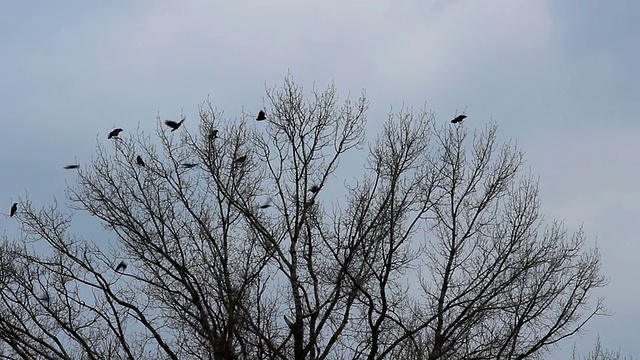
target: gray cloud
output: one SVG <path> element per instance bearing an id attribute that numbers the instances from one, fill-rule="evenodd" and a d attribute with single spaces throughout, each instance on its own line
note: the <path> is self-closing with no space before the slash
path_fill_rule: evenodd
<path id="1" fill-rule="evenodd" d="M 497 1 L 405 2 L 355 0 L 347 3 L 334 0 L 314 3 L 284 0 L 227 2 L 189 1 L 177 2 L 167 0 L 77 5 L 11 3 L 0 16 L 0 75 L 4 81 L 0 91 L 0 155 L 2 168 L 10 170 L 0 191 L 7 204 L 28 189 L 33 200 L 43 204 L 51 201 L 51 193 L 61 197 L 64 180 L 73 176 L 58 169 L 77 158 L 82 163 L 88 162 L 99 132 L 101 142 L 115 124 L 133 132 L 139 126 L 146 131 L 153 131 L 158 110 L 163 118 L 177 117 L 182 107 L 187 117 L 186 126 L 194 126 L 196 106 L 208 96 L 231 118 L 238 117 L 243 106 L 251 114 L 264 104 L 264 86 L 278 86 L 289 70 L 302 85 L 322 88 L 333 79 L 341 93 L 357 96 L 364 87 L 371 100 L 370 127 L 374 131 L 386 117 L 390 105 L 433 108 L 438 121 L 447 121 L 467 106 L 468 126 L 480 127 L 491 118 L 498 122 L 502 139 L 515 138 L 526 153 L 532 173 L 540 175 L 543 208 L 548 217 L 564 218 L 570 230 L 584 222 L 588 237 L 599 240 L 605 274 L 611 276 L 611 285 L 604 291 L 616 316 L 594 320 L 588 336 L 601 332 L 605 346 L 626 352 L 640 353 L 640 346 L 628 334 L 637 333 L 640 314 L 633 308 L 640 296 L 632 276 L 637 273 L 638 232 L 633 225 L 640 211 L 640 193 L 636 189 L 640 174 L 632 159 L 638 152 L 640 133 L 634 106 L 640 96 L 638 64 L 640 50 L 636 45 L 638 5 L 628 0 L 615 6 L 596 1 L 566 2 Z M 593 337 L 586 337 L 581 345 L 588 346 Z"/>

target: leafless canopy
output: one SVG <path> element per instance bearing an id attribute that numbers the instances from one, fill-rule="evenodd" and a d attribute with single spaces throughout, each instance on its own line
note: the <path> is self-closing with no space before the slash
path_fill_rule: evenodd
<path id="1" fill-rule="evenodd" d="M 287 77 L 282 88 L 269 90 L 265 122 L 226 119 L 207 102 L 201 107 L 199 129 L 188 128 L 192 122 L 174 132 L 164 131 L 161 120 L 154 137 L 130 131 L 121 135 L 119 141 L 99 142 L 93 163 L 79 171 L 77 183 L 68 189 L 69 204 L 76 212 L 94 215 L 111 234 L 112 242 L 96 241 L 70 234 L 71 214 L 54 205 L 38 209 L 25 199 L 17 216 L 24 238 L 3 241 L 0 247 L 0 358 L 51 359 L 517 359 L 540 357 L 558 342 L 577 333 L 591 317 L 603 312 L 601 300 L 588 298 L 593 289 L 604 286 L 597 250 L 585 250 L 583 232 L 568 233 L 560 222 L 543 222 L 535 179 L 522 171 L 523 155 L 515 146 L 498 142 L 494 123 L 470 135 L 466 123 L 453 125 L 446 119 L 437 123 L 430 112 L 405 110 L 390 113 L 378 138 L 367 146 L 364 133 L 368 103 L 365 97 L 340 102 L 333 86 L 305 97 L 303 90 Z M 339 178 L 340 166 L 354 167 L 349 178 Z M 348 152 L 362 162 L 340 162 Z M 145 168 L 135 164 L 136 156 L 145 158 Z"/>

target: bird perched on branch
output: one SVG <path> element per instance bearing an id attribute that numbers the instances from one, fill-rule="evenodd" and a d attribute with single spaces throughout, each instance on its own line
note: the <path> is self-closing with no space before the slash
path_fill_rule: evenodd
<path id="1" fill-rule="evenodd" d="M 185 120 L 187 118 L 182 118 L 180 122 L 170 121 L 172 120 L 167 120 L 163 123 L 169 127 L 172 128 L 172 132 L 178 129 L 182 124 Z"/>
<path id="2" fill-rule="evenodd" d="M 145 164 L 142 158 L 138 155 L 136 159 L 137 164 L 143 167 L 145 167 Z"/>
<path id="3" fill-rule="evenodd" d="M 119 272 L 121 269 L 122 271 L 126 270 L 127 266 L 126 262 L 122 261 L 117 265 L 117 267 L 115 269 L 116 272 Z"/>
<path id="4" fill-rule="evenodd" d="M 73 164 L 75 165 L 70 165 L 64 166 L 64 169 L 77 169 L 81 166 L 77 164 Z"/>
<path id="5" fill-rule="evenodd" d="M 235 164 L 239 164 L 244 163 L 247 159 L 247 155 L 242 155 L 244 156 L 241 156 L 237 158 L 232 162 Z"/>
<path id="6" fill-rule="evenodd" d="M 108 139 L 115 138 L 113 137 L 118 137 L 119 133 L 123 131 L 123 129 L 121 128 L 117 128 L 113 130 L 108 134 Z"/>
<path id="7" fill-rule="evenodd" d="M 313 185 L 308 191 L 313 193 L 314 194 L 318 193 L 320 191 L 320 187 L 316 185 Z"/>
<path id="8" fill-rule="evenodd" d="M 218 130 L 216 129 L 212 129 L 214 130 L 211 130 L 208 136 L 208 139 L 211 141 L 217 138 L 218 136 Z"/>
<path id="9" fill-rule="evenodd" d="M 13 204 L 10 210 L 10 217 L 14 216 L 17 211 L 17 207 L 18 203 L 13 203 Z"/>
<path id="10" fill-rule="evenodd" d="M 198 165 L 199 164 L 191 163 L 184 163 L 183 162 L 182 167 L 186 169 L 190 169 Z"/>
<path id="11" fill-rule="evenodd" d="M 468 116 L 463 114 L 456 116 L 452 121 L 451 119 L 451 123 L 458 123 L 464 120 L 464 119 Z"/>
<path id="12" fill-rule="evenodd" d="M 262 110 L 260 110 L 257 116 L 256 120 L 258 121 L 262 121 L 266 119 L 266 113 Z"/>

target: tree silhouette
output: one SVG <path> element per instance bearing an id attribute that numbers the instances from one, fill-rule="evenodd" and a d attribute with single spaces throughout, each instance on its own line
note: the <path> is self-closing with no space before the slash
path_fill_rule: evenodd
<path id="1" fill-rule="evenodd" d="M 73 235 L 69 228 L 72 216 L 53 205 L 37 210 L 28 199 L 21 203 L 20 221 L 23 239 L 3 242 L 0 251 L 0 353 L 4 358 L 97 359 L 519 359 L 539 357 L 554 344 L 577 333 L 592 316 L 603 313 L 602 300 L 589 300 L 592 290 L 605 285 L 597 250 L 583 250 L 585 237 L 581 230 L 569 235 L 560 222 L 543 223 L 536 181 L 522 171 L 523 154 L 510 144 L 498 145 L 495 123 L 471 137 L 465 126 L 439 125 L 429 111 L 391 113 L 376 141 L 369 145 L 362 176 L 354 180 L 338 178 L 339 166 L 354 166 L 342 158 L 364 149 L 367 99 L 339 101 L 333 85 L 306 98 L 301 88 L 287 77 L 282 88 L 268 90 L 270 122 L 223 119 L 207 102 L 200 110 L 200 130 L 194 134 L 185 129 L 174 139 L 157 127 L 158 145 L 143 134 L 97 146 L 93 163 L 79 172 L 77 183 L 67 190 L 71 209 L 95 216 L 114 238 L 107 244 Z M 153 170 L 141 172 L 131 160 L 141 153 L 153 161 Z M 127 272 L 115 272 L 112 259 L 126 259 L 131 266 Z M 211 134 L 219 128 L 224 137 L 211 141 Z M 262 198 L 274 205 L 267 211 L 261 209 Z M 181 164 L 200 164 L 188 172 Z M 49 296 L 46 302 L 38 299 L 45 290 Z"/>
<path id="2" fill-rule="evenodd" d="M 632 356 L 623 356 L 620 350 L 613 351 L 604 348 L 601 343 L 599 335 L 596 340 L 592 350 L 587 354 L 581 357 L 578 353 L 574 343 L 574 346 L 571 360 L 636 360 L 639 358 Z"/>

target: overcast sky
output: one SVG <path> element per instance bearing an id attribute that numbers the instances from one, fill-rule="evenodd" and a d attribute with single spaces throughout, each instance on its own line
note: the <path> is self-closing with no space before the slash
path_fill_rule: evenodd
<path id="1" fill-rule="evenodd" d="M 598 333 L 606 347 L 640 356 L 640 300 L 639 261 L 640 184 L 640 120 L 635 112 L 640 98 L 640 1 L 624 0 L 609 2 L 592 0 L 542 1 L 501 0 L 405 1 L 349 0 L 297 1 L 290 0 L 218 1 L 42 1 L 3 1 L 0 6 L 0 165 L 4 170 L 0 195 L 8 210 L 12 201 L 27 194 L 38 205 L 46 205 L 55 196 L 62 199 L 65 181 L 73 181 L 73 174 L 60 169 L 68 163 L 89 162 L 98 136 L 101 140 L 116 125 L 133 132 L 137 126 L 153 132 L 158 111 L 165 118 L 177 118 L 184 107 L 186 125 L 195 129 L 197 105 L 208 97 L 229 117 L 239 117 L 243 105 L 250 114 L 263 107 L 265 86 L 280 86 L 288 72 L 302 86 L 323 88 L 333 80 L 341 94 L 359 94 L 364 87 L 372 105 L 368 115 L 372 127 L 384 121 L 391 106 L 428 106 L 443 123 L 466 107 L 468 126 L 482 128 L 491 118 L 498 123 L 500 138 L 517 140 L 533 173 L 539 175 L 543 209 L 548 218 L 563 218 L 571 231 L 582 223 L 592 245 L 597 241 L 602 254 L 603 272 L 612 280 L 602 294 L 614 316 L 592 320 L 584 337 L 575 341 L 585 354 Z M 0 218 L 1 228 L 14 235 L 16 224 Z M 568 352 L 575 340 L 569 340 L 562 345 Z"/>

